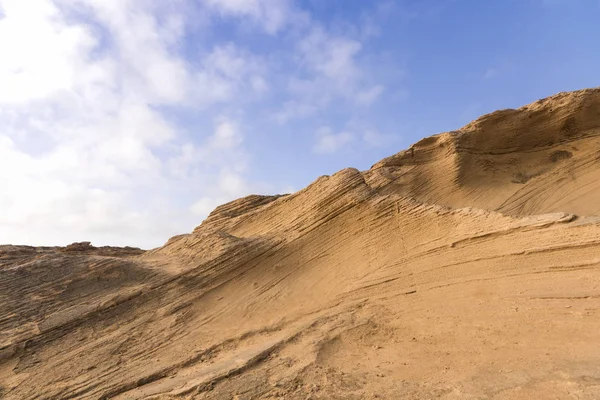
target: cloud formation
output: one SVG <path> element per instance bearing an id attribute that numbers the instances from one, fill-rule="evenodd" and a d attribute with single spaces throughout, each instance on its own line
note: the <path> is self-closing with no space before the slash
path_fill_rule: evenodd
<path id="1" fill-rule="evenodd" d="M 360 58 L 363 48 L 360 39 L 333 33 L 290 0 L 177 0 L 167 3 L 149 0 L 0 0 L 0 179 L 2 186 L 0 193 L 0 242 L 39 244 L 64 244 L 79 240 L 91 240 L 97 244 L 128 244 L 149 247 L 160 245 L 168 236 L 190 230 L 218 204 L 252 192 L 277 189 L 248 177 L 253 160 L 247 148 L 252 105 L 259 104 L 269 112 L 265 119 L 281 123 L 318 114 L 334 101 L 343 101 L 362 108 L 376 102 L 385 89 L 370 76 Z M 212 30 L 223 20 L 291 44 L 281 51 L 282 62 L 276 64 L 266 54 L 234 41 L 215 41 L 195 44 L 193 36 Z M 353 140 L 351 133 L 322 133 L 313 149 L 320 154 L 335 151 Z"/>
<path id="2" fill-rule="evenodd" d="M 334 133 L 329 127 L 321 127 L 316 134 L 317 139 L 313 149 L 314 153 L 323 154 L 334 153 L 354 140 L 354 135 L 349 132 Z"/>

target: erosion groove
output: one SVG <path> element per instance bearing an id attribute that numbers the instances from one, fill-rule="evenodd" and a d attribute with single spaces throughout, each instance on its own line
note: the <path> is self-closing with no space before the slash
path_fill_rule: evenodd
<path id="1" fill-rule="evenodd" d="M 174 236 L 162 247 L 148 251 L 131 248 L 95 247 L 85 241 L 65 247 L 0 246 L 0 397 L 4 399 L 398 399 L 431 398 L 458 399 L 600 399 L 600 88 L 555 95 L 515 110 L 502 110 L 479 118 L 463 128 L 424 139 L 362 172 L 351 168 L 320 178 L 301 191 L 283 196 L 249 196 L 220 206 L 191 233 Z"/>

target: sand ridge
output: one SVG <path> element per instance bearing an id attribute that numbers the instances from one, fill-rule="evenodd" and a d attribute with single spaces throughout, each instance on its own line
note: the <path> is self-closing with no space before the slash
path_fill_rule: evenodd
<path id="1" fill-rule="evenodd" d="M 486 115 L 459 130 L 427 138 L 361 172 L 351 168 L 320 178 L 300 192 L 282 196 L 251 196 L 220 206 L 192 232 L 171 238 L 163 247 L 145 252 L 133 249 L 91 249 L 85 245 L 62 248 L 0 247 L 0 397 L 8 399 L 385 399 L 525 399 L 534 398 L 595 399 L 600 397 L 600 323 L 598 317 L 600 295 L 600 88 L 555 95 L 516 110 L 505 110 Z"/>

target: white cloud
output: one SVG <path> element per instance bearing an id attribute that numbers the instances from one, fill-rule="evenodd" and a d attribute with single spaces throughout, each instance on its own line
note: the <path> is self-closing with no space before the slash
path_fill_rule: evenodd
<path id="1" fill-rule="evenodd" d="M 300 17 L 299 12 L 293 9 L 291 1 L 285 0 L 204 0 L 204 3 L 209 7 L 225 16 L 231 16 L 248 19 L 254 24 L 258 25 L 265 31 L 270 34 L 276 34 L 286 26 L 291 20 Z"/>
<path id="2" fill-rule="evenodd" d="M 190 209 L 192 213 L 199 217 L 204 218 L 209 215 L 211 211 L 212 211 L 218 206 L 227 202 L 227 197 L 217 197 L 217 198 L 205 196 L 201 198 L 196 202 L 192 205 Z"/>
<path id="3" fill-rule="evenodd" d="M 285 123 L 295 118 L 305 118 L 325 109 L 335 102 L 342 101 L 351 106 L 367 106 L 375 102 L 385 90 L 384 85 L 377 83 L 370 71 L 372 67 L 369 63 L 361 59 L 361 53 L 364 47 L 362 41 L 357 38 L 353 37 L 352 33 L 332 33 L 317 22 L 311 21 L 296 44 L 295 65 L 296 69 L 289 76 L 287 89 L 291 99 L 283 103 L 282 107 L 271 113 L 271 118 L 280 123 Z M 363 39 L 366 35 L 357 35 Z"/>
<path id="4" fill-rule="evenodd" d="M 317 130 L 315 136 L 315 142 L 313 146 L 313 152 L 317 154 L 332 154 L 350 146 L 365 148 L 363 147 L 372 148 L 381 147 L 391 143 L 398 138 L 392 135 L 384 134 L 373 128 L 369 128 L 365 129 L 365 122 L 358 120 L 348 121 L 345 129 L 336 133 L 333 129 L 327 126 L 322 127 Z M 362 131 L 362 134 L 355 133 Z"/>
<path id="5" fill-rule="evenodd" d="M 180 154 L 170 161 L 170 168 L 175 176 L 184 177 L 203 186 L 202 195 L 188 208 L 199 220 L 206 217 L 216 206 L 251 193 L 255 189 L 260 189 L 255 185 L 248 183 L 245 176 L 248 166 L 248 154 L 243 146 L 244 136 L 236 122 L 229 118 L 221 117 L 216 119 L 213 133 L 200 145 L 195 145 L 191 143 L 182 146 Z"/>
<path id="6" fill-rule="evenodd" d="M 217 206 L 228 202 L 252 193 L 253 187 L 247 183 L 242 174 L 226 168 L 223 168 L 219 173 L 216 185 L 212 185 L 208 191 L 207 195 L 203 196 L 190 206 L 190 211 L 199 218 L 203 219 L 208 216 L 210 212 L 214 210 Z"/>
<path id="7" fill-rule="evenodd" d="M 243 138 L 239 133 L 236 126 L 232 122 L 228 121 L 223 121 L 218 125 L 216 130 L 214 134 L 210 139 L 209 145 L 211 149 L 228 148 L 232 148 L 241 145 Z"/>
<path id="8" fill-rule="evenodd" d="M 284 124 L 291 120 L 295 118 L 307 117 L 315 113 L 319 109 L 316 105 L 301 101 L 297 100 L 289 100 L 284 103 L 280 110 L 272 113 L 271 118 L 274 121 L 281 124 Z"/>
<path id="9" fill-rule="evenodd" d="M 148 247 L 159 245 L 171 235 L 189 231 L 218 204 L 249 193 L 268 191 L 269 187 L 248 180 L 251 157 L 245 147 L 251 127 L 244 120 L 253 109 L 245 111 L 243 105 L 272 96 L 268 109 L 278 105 L 271 119 L 282 123 L 327 109 L 334 101 L 341 100 L 353 106 L 366 106 L 380 99 L 385 87 L 370 75 L 368 65 L 361 57 L 365 50 L 363 40 L 348 33 L 333 32 L 298 8 L 293 0 L 172 0 L 0 0 L 0 179 L 2 186 L 0 193 L 0 243 L 61 244 L 89 239 L 96 244 L 124 244 Z M 280 36 L 286 48 L 272 57 L 252 52 L 238 43 L 203 39 L 202 30 L 191 40 L 186 37 L 197 16 L 216 24 L 224 17 L 267 35 Z M 333 153 L 361 138 L 347 131 L 336 133 L 327 129 L 319 131 L 314 153 Z"/>
<path id="10" fill-rule="evenodd" d="M 232 42 L 213 47 L 211 52 L 204 54 L 200 65 L 186 85 L 188 92 L 187 106 L 204 107 L 218 103 L 225 103 L 239 99 L 239 95 L 242 91 L 247 94 L 252 93 L 256 95 L 261 95 L 268 91 L 268 85 L 266 81 L 267 68 L 264 63 L 259 57 L 239 49 Z"/>
<path id="11" fill-rule="evenodd" d="M 47 0 L 34 0 L 27 2 L 16 0 L 1 0 L 0 5 L 4 12 L 4 17 L 0 21 L 0 47 L 2 54 L 0 61 L 0 104 L 20 104 L 54 95 L 62 91 L 68 91 L 77 86 L 88 84 L 106 77 L 110 73 L 110 69 L 99 69 L 97 63 L 89 63 L 85 56 L 97 43 L 89 30 L 81 26 L 68 26 L 60 23 L 57 9 Z"/>
<path id="12" fill-rule="evenodd" d="M 299 44 L 299 48 L 302 57 L 302 61 L 306 63 L 308 68 L 324 76 L 325 78 L 333 80 L 336 84 L 341 85 L 350 83 L 360 76 L 361 72 L 355 63 L 355 57 L 361 49 L 362 45 L 357 41 L 341 37 L 332 36 L 319 27 L 315 27 Z"/>
<path id="13" fill-rule="evenodd" d="M 362 138 L 363 142 L 367 145 L 371 147 L 378 147 L 383 146 L 390 141 L 390 137 L 381 133 L 378 131 L 373 129 L 369 129 L 363 133 Z"/>
<path id="14" fill-rule="evenodd" d="M 317 139 L 315 144 L 313 147 L 313 151 L 318 154 L 327 154 L 334 153 L 350 143 L 354 140 L 354 135 L 349 132 L 341 132 L 336 134 L 328 127 L 323 127 L 317 130 L 316 135 Z"/>
<path id="15" fill-rule="evenodd" d="M 63 244 L 78 240 L 91 240 L 99 244 L 158 245 L 170 235 L 189 230 L 196 224 L 177 204 L 173 191 L 184 194 L 189 202 L 204 195 L 220 202 L 221 196 L 238 196 L 250 187 L 244 181 L 247 162 L 238 126 L 230 120 L 218 121 L 214 134 L 198 146 L 185 139 L 179 129 L 156 107 L 201 108 L 240 97 L 241 90 L 263 92 L 267 89 L 260 60 L 230 44 L 217 45 L 197 63 L 190 63 L 177 48 L 184 32 L 182 9 L 175 7 L 157 11 L 160 6 L 150 1 L 68 1 L 34 0 L 25 3 L 19 0 L 0 0 L 3 17 L 0 21 L 0 118 L 0 176 L 3 186 L 0 201 L 4 211 L 0 214 L 0 242 L 36 244 Z M 195 132 L 197 142 L 206 133 Z M 72 12 L 86 17 L 75 19 Z"/>
<path id="16" fill-rule="evenodd" d="M 363 105 L 371 105 L 383 92 L 385 88 L 381 85 L 376 85 L 370 88 L 356 93 L 356 103 Z"/>

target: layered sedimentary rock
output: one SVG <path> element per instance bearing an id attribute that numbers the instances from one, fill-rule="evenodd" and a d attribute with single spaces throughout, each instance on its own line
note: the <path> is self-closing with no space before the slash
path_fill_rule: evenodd
<path id="1" fill-rule="evenodd" d="M 598 222 L 600 200 L 600 89 L 558 94 L 516 110 L 503 110 L 484 116 L 459 130 L 427 138 L 362 172 L 351 168 L 321 178 L 299 192 L 283 196 L 250 196 L 219 207 L 193 232 L 171 238 L 163 247 L 145 252 L 132 249 L 96 249 L 85 244 L 64 248 L 0 247 L 0 397 L 11 399 L 147 399 L 263 399 L 341 399 L 398 398 L 497 399 L 564 398 L 594 399 L 600 397 L 600 226 Z"/>

